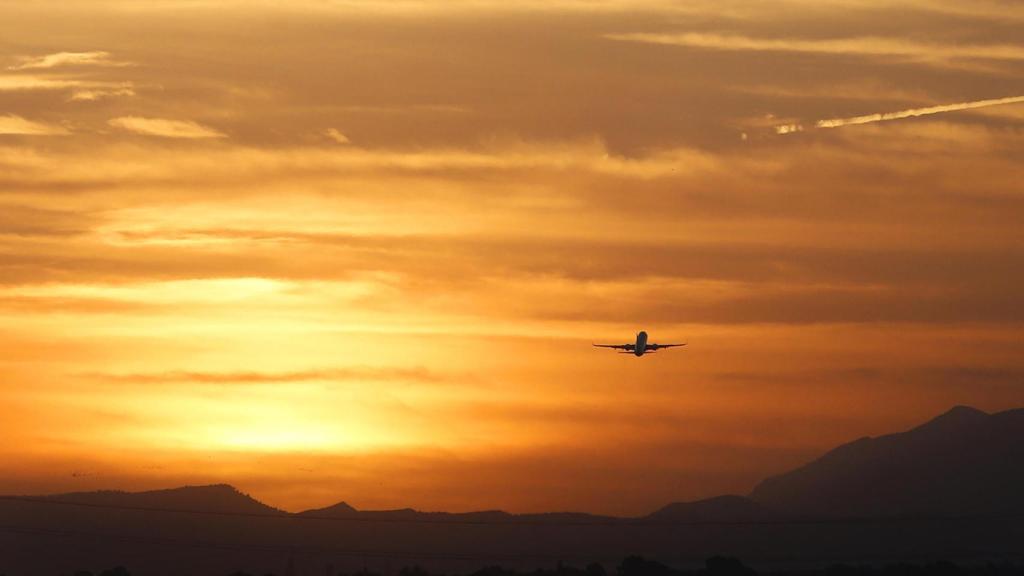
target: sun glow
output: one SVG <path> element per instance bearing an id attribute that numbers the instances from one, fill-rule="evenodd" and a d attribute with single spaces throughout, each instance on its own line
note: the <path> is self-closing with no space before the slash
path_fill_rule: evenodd
<path id="1" fill-rule="evenodd" d="M 263 414 L 257 418 L 247 418 L 237 424 L 217 425 L 199 432 L 201 439 L 194 448 L 200 451 L 292 452 L 350 453 L 384 449 L 397 445 L 404 445 L 412 439 L 390 436 L 380 431 L 353 423 L 345 411 L 340 411 L 338 418 L 341 422 L 329 421 L 312 421 L 306 418 L 283 414 L 278 410 L 247 406 L 245 411 Z"/>
<path id="2" fill-rule="evenodd" d="M 228 482 L 284 507 L 332 504 L 343 497 L 384 507 L 564 509 L 637 515 L 673 501 L 749 491 L 752 483 L 853 437 L 899 429 L 960 403 L 992 411 L 1024 404 L 1023 261 L 1024 104 L 1014 81 L 1024 76 L 1021 8 L 993 0 L 786 2 L 626 0 L 360 0 L 273 2 L 42 0 L 0 5 L 0 494 Z M 641 358 L 595 352 L 592 342 L 628 342 L 641 329 L 660 342 L 688 341 L 690 346 Z"/>

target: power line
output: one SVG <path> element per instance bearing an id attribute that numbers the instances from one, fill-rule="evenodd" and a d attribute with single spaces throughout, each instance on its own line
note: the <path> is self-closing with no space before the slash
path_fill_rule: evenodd
<path id="1" fill-rule="evenodd" d="M 129 544 L 144 544 L 192 548 L 262 552 L 272 553 L 312 555 L 316 554 L 358 558 L 435 560 L 500 561 L 510 562 L 526 560 L 555 562 L 562 561 L 594 561 L 593 559 L 574 556 L 530 553 L 498 554 L 403 551 L 345 549 L 327 546 L 254 544 L 250 543 L 230 543 L 196 539 L 163 538 L 57 529 L 35 528 L 12 526 L 0 526 L 0 532 L 19 535 L 102 539 Z"/>
<path id="2" fill-rule="evenodd" d="M 630 527 L 715 526 L 848 525 L 895 524 L 931 524 L 1024 519 L 1024 513 L 948 516 L 839 517 L 833 518 L 773 518 L 754 520 L 664 520 L 645 518 L 603 518 L 597 517 L 587 520 L 518 518 L 511 516 L 505 520 L 451 517 L 447 518 L 435 518 L 427 517 L 403 518 L 379 516 L 328 516 L 286 513 L 277 514 L 254 512 L 166 508 L 120 504 L 109 504 L 26 496 L 0 496 L 0 501 L 12 501 L 36 504 L 172 514 L 254 518 L 276 520 L 327 521 L 361 523 L 417 524 L 486 526 L 525 526 L 556 527 L 561 526 Z"/>

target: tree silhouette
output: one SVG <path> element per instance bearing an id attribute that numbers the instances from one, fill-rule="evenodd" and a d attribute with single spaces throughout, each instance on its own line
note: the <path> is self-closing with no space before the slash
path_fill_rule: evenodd
<path id="1" fill-rule="evenodd" d="M 411 566 L 407 566 L 402 568 L 399 573 L 399 576 L 432 576 L 425 569 L 418 565 Z"/>
<path id="2" fill-rule="evenodd" d="M 744 565 L 738 558 L 732 557 L 715 556 L 706 560 L 706 568 L 708 576 L 753 576 L 757 573 L 752 569 Z"/>
<path id="3" fill-rule="evenodd" d="M 648 560 L 638 556 L 630 556 L 625 558 L 617 569 L 618 576 L 670 576 L 673 572 L 669 567 L 656 561 Z"/>

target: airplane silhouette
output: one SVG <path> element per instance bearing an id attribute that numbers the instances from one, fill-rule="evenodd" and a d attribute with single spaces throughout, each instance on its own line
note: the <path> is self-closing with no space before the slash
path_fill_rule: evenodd
<path id="1" fill-rule="evenodd" d="M 621 351 L 618 353 L 632 354 L 638 357 L 642 356 L 646 353 L 655 352 L 660 349 L 673 347 L 686 346 L 686 343 L 678 344 L 666 344 L 648 343 L 648 335 L 646 331 L 641 331 L 637 334 L 635 343 L 623 344 L 592 344 L 596 347 L 616 349 Z"/>

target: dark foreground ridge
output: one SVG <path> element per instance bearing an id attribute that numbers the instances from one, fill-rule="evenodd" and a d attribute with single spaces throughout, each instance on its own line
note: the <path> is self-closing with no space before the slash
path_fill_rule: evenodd
<path id="1" fill-rule="evenodd" d="M 227 485 L 197 486 L 137 493 L 110 491 L 43 496 L 0 496 L 0 575 L 21 576 L 72 574 L 81 568 L 123 564 L 145 576 L 222 575 L 234 572 L 300 574 L 280 568 L 289 562 L 308 567 L 303 575 L 374 570 L 391 574 L 403 566 L 418 566 L 433 573 L 469 574 L 484 566 L 503 566 L 495 575 L 567 564 L 629 567 L 621 559 L 636 554 L 678 568 L 700 566 L 709 555 L 740 557 L 762 571 L 845 563 L 881 566 L 895 562 L 956 562 L 973 566 L 1024 560 L 1024 410 L 989 414 L 970 408 L 958 407 L 910 431 L 851 442 L 796 470 L 765 480 L 748 496 L 723 496 L 695 502 L 673 503 L 640 518 L 618 518 L 578 513 L 514 514 L 498 511 L 464 513 L 420 512 L 415 510 L 361 511 L 345 503 L 293 515 L 266 505 Z M 843 576 L 890 573 L 851 568 Z M 930 565 L 925 575 L 952 565 Z"/>
<path id="2" fill-rule="evenodd" d="M 540 568 L 526 572 L 495 566 L 487 566 L 463 576 L 1024 576 L 1024 566 L 1008 563 L 961 566 L 950 562 L 940 562 L 925 564 L 898 563 L 878 567 L 867 565 L 834 564 L 823 568 L 812 568 L 759 571 L 747 566 L 738 558 L 717 556 L 707 559 L 702 568 L 674 569 L 664 564 L 637 556 L 629 556 L 621 561 L 611 573 L 602 563 L 591 563 L 584 568 L 558 563 L 554 568 Z M 461 575 L 431 572 L 417 565 L 403 567 L 395 573 L 399 576 L 459 576 Z M 389 576 L 384 573 L 372 571 L 364 568 L 352 573 L 335 571 L 331 565 L 325 567 L 324 576 Z M 132 576 L 131 572 L 122 565 L 98 572 L 95 576 Z M 295 574 L 297 567 L 291 558 L 285 568 L 286 574 Z M 94 576 L 93 571 L 79 570 L 73 576 Z M 247 572 L 237 571 L 225 576 L 258 576 Z M 267 571 L 263 576 L 275 576 L 274 572 Z"/>

